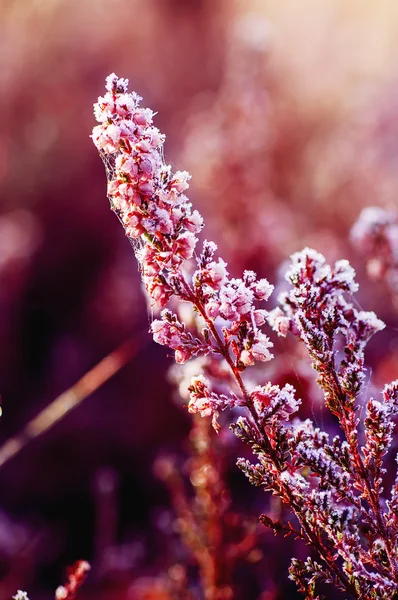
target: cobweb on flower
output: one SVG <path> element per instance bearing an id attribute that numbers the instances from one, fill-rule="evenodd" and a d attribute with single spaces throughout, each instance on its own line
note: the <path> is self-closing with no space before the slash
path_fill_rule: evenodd
<path id="1" fill-rule="evenodd" d="M 119 153 L 115 152 L 110 155 L 102 150 L 99 150 L 99 154 L 104 164 L 107 181 L 108 184 L 115 179 L 115 162 Z M 135 254 L 144 246 L 144 242 L 142 238 L 131 238 L 130 236 L 126 235 L 133 249 Z M 108 195 L 107 196 L 110 203 L 111 210 L 115 213 L 124 229 L 124 224 L 121 216 L 120 211 L 116 205 L 112 196 Z M 155 318 L 154 309 L 147 301 L 147 309 L 148 323 L 150 327 Z M 141 273 L 140 263 L 138 260 L 138 269 Z M 145 295 L 147 299 L 149 298 Z"/>
<path id="2" fill-rule="evenodd" d="M 115 179 L 115 163 L 116 159 L 119 154 L 117 151 L 111 154 L 106 153 L 102 150 L 99 150 L 99 154 L 104 164 L 106 174 L 107 182 L 108 184 Z M 141 237 L 137 238 L 131 238 L 130 236 L 126 235 L 132 246 L 135 253 L 143 247 L 144 243 Z M 124 224 L 119 209 L 115 203 L 113 197 L 107 194 L 108 199 L 110 203 L 111 209 L 117 216 L 124 229 Z"/>

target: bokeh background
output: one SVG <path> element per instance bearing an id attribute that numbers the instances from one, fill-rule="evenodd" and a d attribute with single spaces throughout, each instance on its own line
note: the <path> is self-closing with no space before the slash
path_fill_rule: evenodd
<path id="1" fill-rule="evenodd" d="M 0 600 L 8 600 L 17 588 L 28 589 L 30 599 L 47 600 L 65 577 L 65 567 L 80 557 L 91 561 L 94 569 L 80 597 L 99 600 L 167 597 L 157 577 L 167 571 L 178 542 L 166 534 L 172 520 L 168 491 L 153 473 L 153 462 L 162 451 L 184 455 L 190 422 L 185 410 L 173 400 L 174 391 L 166 376 L 172 360 L 146 336 L 149 317 L 132 250 L 107 203 L 105 172 L 89 136 L 93 123 L 92 104 L 103 90 L 105 76 L 113 71 L 130 80 L 130 87 L 144 97 L 144 104 L 157 111 L 156 124 L 167 136 L 167 161 L 192 173 L 190 198 L 206 219 L 205 236 L 216 241 L 233 274 L 250 267 L 278 284 L 288 255 L 308 244 L 325 254 L 330 261 L 348 257 L 359 274 L 361 306 L 385 319 L 388 328 L 370 343 L 368 354 L 372 384 L 378 387 L 398 376 L 397 312 L 387 287 L 366 278 L 363 255 L 350 242 L 349 232 L 364 206 L 398 207 L 398 4 L 390 0 L 283 0 L 2 0 L 0 9 L 0 387 L 3 414 L 0 423 L 1 444 L 18 434 L 36 415 L 110 353 L 127 342 L 133 344 L 120 361 L 126 365 L 49 430 L 21 441 L 18 453 L 0 460 Z M 255 565 L 250 576 L 242 570 L 240 599 L 295 598 L 294 588 L 285 579 L 291 545 L 264 537 L 266 560 Z M 265 368 L 262 376 L 298 383 L 315 418 L 323 419 L 308 364 L 296 347 L 285 343 L 274 362 Z M 264 500 L 233 468 L 233 455 L 228 475 L 238 503 L 254 515 L 262 511 Z"/>

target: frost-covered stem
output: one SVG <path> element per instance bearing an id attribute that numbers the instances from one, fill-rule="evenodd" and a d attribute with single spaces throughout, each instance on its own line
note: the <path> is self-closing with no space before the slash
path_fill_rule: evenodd
<path id="1" fill-rule="evenodd" d="M 302 508 L 297 502 L 294 494 L 286 483 L 279 479 L 282 488 L 285 494 L 286 500 L 288 504 L 298 520 L 302 529 L 305 533 L 304 537 L 316 550 L 325 563 L 331 574 L 338 580 L 348 593 L 356 597 L 357 595 L 355 588 L 341 570 L 340 570 L 333 557 L 325 546 L 320 536 L 306 521 Z M 274 466 L 277 470 L 281 476 L 282 470 L 268 439 L 264 434 L 260 433 L 262 447 Z"/>
<path id="2" fill-rule="evenodd" d="M 337 417 L 350 449 L 354 467 L 351 471 L 351 473 L 364 492 L 364 495 L 372 511 L 376 523 L 378 535 L 383 539 L 395 581 L 397 581 L 398 575 L 398 569 L 391 542 L 391 539 L 387 531 L 382 515 L 379 496 L 373 488 L 370 479 L 369 471 L 365 468 L 359 448 L 358 433 L 355 421 L 355 411 L 353 407 L 356 397 L 353 393 L 349 394 L 343 390 L 333 362 L 333 364 L 327 369 L 327 377 L 330 387 L 338 408 L 337 410 L 332 410 Z M 328 351 L 332 356 L 333 342 L 329 339 L 327 343 Z"/>
<path id="3" fill-rule="evenodd" d="M 241 377 L 231 358 L 226 342 L 220 336 L 212 320 L 207 315 L 204 307 L 201 301 L 197 297 L 188 283 L 181 274 L 181 282 L 190 300 L 202 316 L 210 330 L 217 346 L 217 349 L 227 362 L 231 370 L 237 384 L 247 405 L 252 405 L 249 394 Z"/>
<path id="4" fill-rule="evenodd" d="M 387 531 L 381 512 L 380 500 L 378 495 L 373 488 L 369 478 L 369 472 L 365 467 L 360 453 L 357 430 L 353 421 L 354 413 L 352 409 L 347 409 L 347 401 L 346 394 L 342 389 L 334 367 L 329 372 L 331 376 L 334 389 L 334 394 L 339 406 L 341 412 L 337 415 L 342 429 L 350 447 L 355 467 L 352 472 L 358 484 L 366 487 L 366 497 L 375 518 L 378 530 L 378 533 L 385 543 L 386 550 L 393 573 L 395 582 L 398 580 L 398 568 L 391 543 L 391 539 Z"/>
<path id="5" fill-rule="evenodd" d="M 217 349 L 224 358 L 230 368 L 237 385 L 241 392 L 246 406 L 250 413 L 252 418 L 252 423 L 260 438 L 262 448 L 271 461 L 280 475 L 283 471 L 268 438 L 261 429 L 263 429 L 254 406 L 241 375 L 234 363 L 231 357 L 226 343 L 221 337 L 215 326 L 213 321 L 209 319 L 201 302 L 196 296 L 186 280 L 181 275 L 181 282 L 186 292 L 189 299 L 199 312 L 207 324 L 217 346 Z M 326 564 L 330 571 L 341 583 L 347 592 L 355 596 L 355 588 L 337 566 L 333 558 L 323 544 L 320 538 L 309 526 L 301 513 L 301 507 L 297 505 L 293 494 L 287 484 L 283 482 L 282 485 L 287 501 L 297 518 L 305 534 L 306 539 L 312 544 Z"/>
<path id="6" fill-rule="evenodd" d="M 296 516 L 306 536 L 307 540 L 316 550 L 321 558 L 325 563 L 330 572 L 334 575 L 336 580 L 340 581 L 347 592 L 357 598 L 357 593 L 354 585 L 352 585 L 342 571 L 340 570 L 333 557 L 325 547 L 319 535 L 310 528 L 302 514 L 301 507 L 297 504 L 293 494 L 287 485 L 283 482 L 283 487 L 288 498 L 289 505 Z M 271 462 L 278 468 L 274 461 Z"/>
<path id="7" fill-rule="evenodd" d="M 205 309 L 188 284 L 184 279 L 182 283 L 192 303 L 197 309 L 204 319 L 215 341 L 217 348 L 226 361 L 230 368 L 237 385 L 241 392 L 246 405 L 251 415 L 253 422 L 255 428 L 260 437 L 261 445 L 265 453 L 270 459 L 280 475 L 283 472 L 279 462 L 276 457 L 268 438 L 262 431 L 262 427 L 252 401 L 243 380 L 230 355 L 226 342 L 223 341 L 212 320 L 207 317 Z M 343 585 L 347 592 L 355 596 L 356 594 L 355 588 L 337 566 L 333 558 L 323 544 L 320 538 L 309 526 L 301 513 L 301 508 L 296 502 L 294 496 L 289 487 L 286 483 L 281 483 L 289 505 L 296 516 L 305 534 L 306 539 L 312 544 L 326 564 L 330 571 L 335 577 Z"/>
<path id="8" fill-rule="evenodd" d="M 206 311 L 201 301 L 197 297 L 184 277 L 181 274 L 181 282 L 190 300 L 204 319 L 214 339 L 217 346 L 217 349 L 224 358 L 231 370 L 233 376 L 238 387 L 242 394 L 245 404 L 249 411 L 253 419 L 253 424 L 259 434 L 263 437 L 261 433 L 261 428 L 258 423 L 257 414 L 255 410 L 249 393 L 239 372 L 232 359 L 226 342 L 221 337 L 215 326 L 213 321 L 207 316 Z"/>

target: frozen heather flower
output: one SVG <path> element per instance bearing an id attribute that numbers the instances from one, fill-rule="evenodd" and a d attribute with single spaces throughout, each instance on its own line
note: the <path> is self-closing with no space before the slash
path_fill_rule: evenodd
<path id="1" fill-rule="evenodd" d="M 106 81 L 107 93 L 98 100 L 94 110 L 98 125 L 94 128 L 92 137 L 107 168 L 109 200 L 134 247 L 142 278 L 152 305 L 163 307 L 170 301 L 179 301 L 192 308 L 196 318 L 184 318 L 184 312 L 164 310 L 151 326 L 155 341 L 174 349 L 176 362 L 183 363 L 193 357 L 202 357 L 189 387 L 189 412 L 211 418 L 215 431 L 219 431 L 218 413 L 226 408 L 247 407 L 248 417 L 241 416 L 231 427 L 236 436 L 249 445 L 258 461 L 255 465 L 242 458 L 237 463 L 251 482 L 274 494 L 290 507 L 296 518 L 296 525 L 262 516 L 262 521 L 274 530 L 302 539 L 321 555 L 322 566 L 309 557 L 306 561 L 294 560 L 289 572 L 307 598 L 318 598 L 316 584 L 334 583 L 348 597 L 384 600 L 395 596 L 398 588 L 398 475 L 387 502 L 382 496 L 385 470 L 382 459 L 392 445 L 393 419 L 398 412 L 398 385 L 396 381 L 384 388 L 383 401 L 369 399 L 361 428 L 362 413 L 358 399 L 365 376 L 364 351 L 370 337 L 385 326 L 372 312 L 358 311 L 350 296 L 358 289 L 354 271 L 346 259 L 330 267 L 320 253 L 308 248 L 293 255 L 287 278 L 292 287 L 279 298 L 280 307 L 268 314 L 256 304 L 269 298 L 273 286 L 252 271 L 245 271 L 241 279 L 230 278 L 225 262 L 216 256 L 217 246 L 212 242 L 204 242 L 202 252 L 196 252 L 197 236 L 203 225 L 202 217 L 192 207 L 185 193 L 190 175 L 184 171 L 173 173 L 163 158 L 164 137 L 152 123 L 153 111 L 140 107 L 140 97 L 127 91 L 127 81 L 111 74 Z M 336 435 L 332 438 L 309 422 L 289 421 L 300 405 L 292 385 L 257 385 L 252 391 L 242 375 L 246 367 L 271 358 L 271 341 L 260 329 L 267 319 L 280 335 L 297 334 L 307 348 L 328 408 L 337 419 L 343 437 Z M 389 220 L 382 222 L 384 257 L 392 278 L 398 253 L 397 230 Z M 67 584 L 58 589 L 56 598 L 65 600 L 73 597 L 89 565 L 81 560 L 72 570 Z M 229 392 L 230 382 L 217 366 L 219 362 L 226 367 L 236 392 Z M 191 260 L 195 254 L 196 271 Z"/>
<path id="2" fill-rule="evenodd" d="M 280 474 L 280 479 L 282 483 L 287 484 L 294 492 L 300 496 L 309 489 L 309 485 L 305 478 L 298 473 L 297 472 L 293 474 L 286 470 Z"/>
<path id="3" fill-rule="evenodd" d="M 253 345 L 250 350 L 253 357 L 254 361 L 258 361 L 265 362 L 270 360 L 273 358 L 273 354 L 269 350 L 272 346 L 272 342 L 263 334 L 258 334 L 257 341 Z"/>
<path id="4" fill-rule="evenodd" d="M 106 81 L 107 92 L 95 105 L 95 116 L 99 124 L 93 130 L 92 138 L 106 164 L 108 177 L 108 193 L 111 204 L 124 226 L 127 236 L 138 242 L 134 245 L 147 291 L 153 305 L 163 306 L 170 296 L 164 290 L 170 277 L 179 272 L 184 261 L 192 257 L 197 241 L 196 235 L 204 225 L 198 211 L 192 211 L 190 204 L 184 193 L 188 186 L 189 174 L 184 171 L 172 174 L 170 167 L 164 164 L 163 155 L 164 136 L 152 124 L 152 110 L 139 107 L 141 98 L 135 93 L 127 94 L 128 81 L 111 74 Z M 142 248 L 150 248 L 150 269 L 147 261 L 148 253 L 142 252 Z"/>
<path id="5" fill-rule="evenodd" d="M 389 384 L 384 387 L 383 394 L 384 401 L 389 408 L 392 415 L 398 415 L 398 379 Z"/>
<path id="6" fill-rule="evenodd" d="M 241 362 L 245 367 L 254 365 L 255 363 L 254 358 L 252 354 L 249 350 L 244 349 L 240 354 L 240 360 Z"/>
<path id="7" fill-rule="evenodd" d="M 358 291 L 358 284 L 355 280 L 355 271 L 347 259 L 341 259 L 335 263 L 333 275 L 333 281 L 338 282 L 342 287 L 345 291 L 349 292 L 354 293 Z"/>
<path id="8" fill-rule="evenodd" d="M 173 365 L 168 372 L 169 379 L 177 388 L 179 397 L 188 401 L 190 396 L 188 390 L 192 380 L 197 374 L 204 371 L 209 357 L 200 356 L 189 361 L 181 365 Z"/>
<path id="9" fill-rule="evenodd" d="M 319 374 L 319 382 L 325 391 L 328 404 L 336 394 L 342 396 L 336 386 L 341 387 L 345 394 L 345 402 L 352 403 L 361 389 L 364 379 L 363 367 L 365 346 L 372 335 L 385 326 L 373 313 L 356 310 L 355 305 L 344 298 L 344 293 L 353 293 L 357 288 L 353 270 L 347 261 L 338 261 L 333 268 L 325 264 L 325 258 L 313 250 L 307 248 L 292 256 L 293 264 L 288 272 L 292 287 L 290 291 L 280 297 L 281 310 L 270 315 L 269 320 L 279 332 L 286 331 L 288 323 L 290 331 L 297 333 L 306 345 L 313 360 L 313 365 Z M 338 367 L 335 363 L 334 341 L 337 334 L 344 338 L 345 354 Z M 334 411 L 341 411 L 337 406 L 328 406 Z"/>
<path id="10" fill-rule="evenodd" d="M 174 176 L 171 182 L 171 187 L 175 189 L 178 192 L 183 192 L 190 187 L 188 182 L 191 177 L 191 175 L 186 171 L 177 171 Z"/>
<path id="11" fill-rule="evenodd" d="M 167 345 L 171 348 L 175 349 L 179 347 L 182 343 L 182 339 L 181 334 L 178 328 L 174 325 L 166 321 L 160 320 L 153 320 L 151 327 L 153 334 L 154 340 L 158 343 L 162 345 Z"/>
<path id="12" fill-rule="evenodd" d="M 219 316 L 220 312 L 220 303 L 215 299 L 211 299 L 206 302 L 206 312 L 209 317 L 210 318 L 214 320 L 215 319 Z"/>
<path id="13" fill-rule="evenodd" d="M 209 383 L 203 375 L 199 375 L 192 378 L 189 390 L 190 394 L 190 400 L 188 408 L 189 412 L 195 413 L 198 412 L 203 416 L 210 416 L 215 409 L 209 401 L 210 394 Z"/>
<path id="14" fill-rule="evenodd" d="M 212 416 L 212 424 L 217 433 L 220 428 L 217 419 L 219 415 L 219 411 L 228 408 L 232 408 L 241 404 L 238 398 L 232 394 L 228 396 L 222 394 L 218 394 L 212 391 L 210 381 L 201 374 L 192 378 L 190 388 L 189 386 L 190 399 L 188 407 L 188 411 L 193 414 L 201 414 L 202 418 Z"/>
<path id="15" fill-rule="evenodd" d="M 252 289 L 254 293 L 256 300 L 263 301 L 268 300 L 272 293 L 274 288 L 274 286 L 269 283 L 267 279 L 261 279 L 253 284 Z"/>
<path id="16" fill-rule="evenodd" d="M 292 329 L 292 322 L 290 318 L 278 307 L 269 312 L 267 320 L 270 325 L 274 331 L 278 333 L 279 336 L 285 337 Z"/>
<path id="17" fill-rule="evenodd" d="M 379 232 L 383 228 L 394 222 L 394 215 L 385 209 L 378 207 L 367 207 L 362 210 L 358 219 L 351 230 L 351 236 L 354 242 L 364 245 L 371 240 L 369 238 L 373 237 L 375 233 Z"/>
<path id="18" fill-rule="evenodd" d="M 16 594 L 13 597 L 14 600 L 29 600 L 27 593 L 27 592 L 19 590 L 18 590 Z"/>
<path id="19" fill-rule="evenodd" d="M 250 312 L 254 296 L 253 292 L 240 280 L 232 279 L 229 283 L 222 287 L 220 291 L 220 299 L 221 303 L 220 308 L 220 313 L 225 319 L 234 320 Z"/>
<path id="20" fill-rule="evenodd" d="M 199 353 L 206 354 L 210 351 L 205 342 L 203 344 L 200 339 L 196 338 L 186 329 L 185 324 L 181 323 L 176 315 L 170 311 L 165 309 L 161 314 L 161 319 L 154 320 L 151 325 L 151 329 L 155 342 L 169 347 L 175 350 L 175 359 L 177 363 L 182 364 Z"/>
<path id="21" fill-rule="evenodd" d="M 385 323 L 379 319 L 377 317 L 375 313 L 371 311 L 359 311 L 357 314 L 358 323 L 361 330 L 361 337 L 364 342 L 368 341 L 376 332 L 382 331 L 385 327 Z"/>
<path id="22" fill-rule="evenodd" d="M 268 313 L 268 311 L 261 309 L 257 309 L 253 311 L 253 316 L 254 322 L 257 327 L 260 327 L 265 324 L 267 319 Z"/>
<path id="23" fill-rule="evenodd" d="M 206 269 L 202 273 L 202 282 L 217 290 L 221 288 L 225 281 L 228 275 L 228 272 L 226 268 L 226 264 L 220 257 L 217 262 L 215 261 L 208 263 Z"/>
<path id="24" fill-rule="evenodd" d="M 269 383 L 264 386 L 256 386 L 251 393 L 251 398 L 258 413 L 261 419 L 268 419 L 277 415 L 281 419 L 288 419 L 290 415 L 296 412 L 302 401 L 295 398 L 295 390 L 292 385 L 287 384 L 282 388 L 276 385 Z"/>
<path id="25" fill-rule="evenodd" d="M 254 365 L 256 361 L 263 362 L 267 362 L 273 358 L 273 354 L 268 350 L 273 347 L 272 343 L 266 335 L 261 333 L 262 332 L 257 332 L 254 337 L 254 342 L 252 343 L 240 353 L 240 360 L 245 366 L 249 366 Z"/>
<path id="26" fill-rule="evenodd" d="M 129 79 L 118 78 L 115 73 L 112 73 L 106 77 L 106 81 L 105 86 L 108 92 L 112 93 L 121 92 L 126 92 L 128 87 Z"/>
<path id="27" fill-rule="evenodd" d="M 309 277 L 317 281 L 321 280 L 328 272 L 328 267 L 324 268 L 325 257 L 321 254 L 314 250 L 306 247 L 303 251 L 294 253 L 291 257 L 291 264 L 285 275 L 286 280 L 295 285 L 307 277 Z"/>

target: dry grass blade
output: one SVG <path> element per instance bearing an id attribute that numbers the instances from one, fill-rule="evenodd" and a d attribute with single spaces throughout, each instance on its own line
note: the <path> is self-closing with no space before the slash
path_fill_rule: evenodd
<path id="1" fill-rule="evenodd" d="M 44 433 L 62 419 L 115 374 L 133 358 L 148 342 L 148 336 L 142 334 L 127 341 L 104 358 L 71 387 L 60 395 L 26 425 L 17 435 L 10 438 L 0 447 L 0 467 L 16 455 L 31 441 Z"/>

